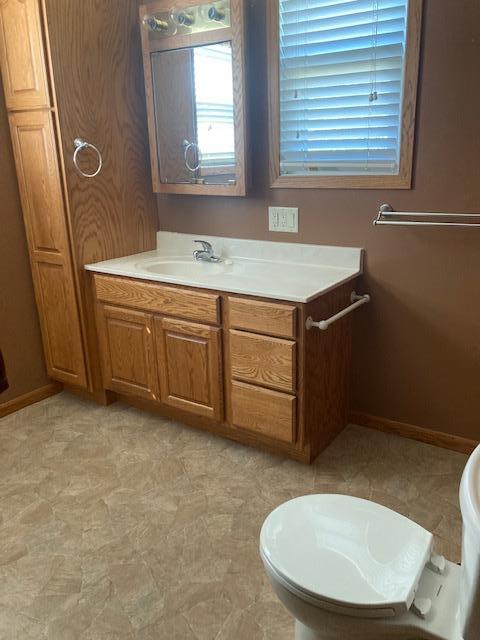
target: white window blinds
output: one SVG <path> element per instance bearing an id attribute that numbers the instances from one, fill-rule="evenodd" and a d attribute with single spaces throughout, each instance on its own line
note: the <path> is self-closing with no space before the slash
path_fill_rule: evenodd
<path id="1" fill-rule="evenodd" d="M 280 20 L 280 164 L 281 174 L 318 175 L 391 175 L 399 172 L 400 134 L 408 0 L 279 0 Z"/>

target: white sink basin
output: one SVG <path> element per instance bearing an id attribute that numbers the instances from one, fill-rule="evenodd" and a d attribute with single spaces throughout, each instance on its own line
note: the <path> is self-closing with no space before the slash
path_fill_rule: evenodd
<path id="1" fill-rule="evenodd" d="M 137 269 L 145 271 L 154 274 L 170 276 L 202 278 L 220 274 L 225 271 L 225 266 L 223 262 L 218 263 L 201 261 L 173 260 L 157 260 L 149 263 L 144 261 L 135 265 Z"/>
<path id="2" fill-rule="evenodd" d="M 159 231 L 157 250 L 113 259 L 86 266 L 88 270 L 101 273 L 225 292 L 305 303 L 349 280 L 356 278 L 362 271 L 362 249 L 259 241 L 208 237 L 216 253 L 223 256 L 222 262 L 195 261 L 191 253 L 198 247 L 194 242 L 197 236 Z"/>

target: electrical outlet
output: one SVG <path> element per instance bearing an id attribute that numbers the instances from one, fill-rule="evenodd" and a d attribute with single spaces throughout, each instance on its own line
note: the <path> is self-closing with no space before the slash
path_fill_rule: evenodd
<path id="1" fill-rule="evenodd" d="M 298 233 L 298 208 L 294 207 L 281 207 L 273 206 L 268 208 L 269 220 L 269 231 Z"/>

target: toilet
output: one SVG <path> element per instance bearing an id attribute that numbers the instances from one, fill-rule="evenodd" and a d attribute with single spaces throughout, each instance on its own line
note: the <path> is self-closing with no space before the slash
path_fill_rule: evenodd
<path id="1" fill-rule="evenodd" d="M 463 522 L 462 565 L 457 565 L 433 553 L 433 535 L 411 520 L 379 504 L 351 496 L 326 494 L 301 496 L 281 505 L 268 515 L 262 527 L 260 537 L 260 554 L 273 590 L 295 619 L 295 640 L 480 640 L 480 446 L 469 459 L 463 473 L 460 490 L 460 503 Z"/>

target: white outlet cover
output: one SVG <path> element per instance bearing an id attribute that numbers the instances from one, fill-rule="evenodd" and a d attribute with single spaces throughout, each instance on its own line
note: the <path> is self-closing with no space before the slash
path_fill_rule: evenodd
<path id="1" fill-rule="evenodd" d="M 298 207 L 284 207 L 272 206 L 268 208 L 269 220 L 269 231 L 297 233 L 298 231 Z"/>

